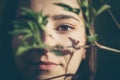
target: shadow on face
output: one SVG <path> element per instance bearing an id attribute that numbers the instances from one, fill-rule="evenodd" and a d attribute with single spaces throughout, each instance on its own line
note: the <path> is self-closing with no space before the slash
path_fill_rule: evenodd
<path id="1" fill-rule="evenodd" d="M 85 29 L 82 16 L 81 13 L 78 15 L 74 13 L 66 11 L 61 7 L 59 6 L 53 5 L 56 3 L 64 3 L 69 5 L 72 7 L 77 8 L 79 7 L 76 1 L 74 0 L 33 0 L 20 0 L 17 2 L 19 2 L 17 14 L 17 16 L 20 16 L 20 7 L 22 6 L 27 7 L 31 9 L 35 12 L 38 13 L 42 11 L 46 15 L 48 15 L 48 22 L 46 26 L 46 32 L 45 32 L 43 37 L 44 37 L 43 41 L 46 45 L 51 46 L 55 46 L 59 44 L 63 46 L 71 46 L 78 45 L 82 46 L 86 44 L 86 36 Z M 66 49 L 61 51 L 62 55 L 60 56 L 56 55 L 55 52 L 50 52 L 45 49 L 32 49 L 22 54 L 21 56 L 15 57 L 17 66 L 22 74 L 24 76 L 31 80 L 35 79 L 36 80 L 42 80 L 56 76 L 66 74 L 75 74 L 85 54 L 85 50 L 84 48 L 80 48 L 76 50 L 73 48 L 69 48 L 71 49 Z M 15 44 L 17 43 L 19 39 L 13 39 L 13 50 L 15 47 L 19 47 L 20 46 Z M 59 79 L 59 80 L 63 80 L 64 77 L 60 78 Z M 49 36 L 47 35 L 51 35 L 52 37 L 52 38 Z M 14 43 L 15 41 L 16 43 Z M 71 55 L 72 53 L 72 57 Z"/>

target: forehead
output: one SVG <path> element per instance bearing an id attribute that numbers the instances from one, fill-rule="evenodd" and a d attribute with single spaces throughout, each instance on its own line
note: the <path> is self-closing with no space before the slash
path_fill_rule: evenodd
<path id="1" fill-rule="evenodd" d="M 67 11 L 64 10 L 64 8 L 59 6 L 55 5 L 55 3 L 63 3 L 68 5 L 74 8 L 79 8 L 79 3 L 78 5 L 77 0 L 18 0 L 18 4 L 19 3 L 16 16 L 20 16 L 19 15 L 21 12 L 20 7 L 26 7 L 32 9 L 33 11 L 38 13 L 39 12 L 42 10 L 44 14 L 48 16 L 49 20 L 56 21 L 65 20 L 63 21 L 67 20 L 67 22 L 69 18 L 69 20 L 71 19 L 74 20 L 72 19 L 79 21 L 80 23 L 80 24 L 84 25 L 84 21 L 83 16 L 81 10 L 79 15 L 78 15 L 74 13 Z M 56 14 L 57 16 L 58 17 L 55 16 Z"/>
<path id="2" fill-rule="evenodd" d="M 40 12 L 42 10 L 40 9 L 45 9 L 49 10 L 50 8 L 50 10 L 59 9 L 58 7 L 53 4 L 56 3 L 64 3 L 70 5 L 70 6 L 76 8 L 80 6 L 78 5 L 76 0 L 18 0 L 18 8 L 22 6 L 27 7 L 32 9 L 36 12 Z"/>
<path id="3" fill-rule="evenodd" d="M 27 7 L 31 9 L 36 12 L 40 12 L 41 10 L 45 13 L 44 14 L 51 16 L 58 14 L 61 14 L 70 15 L 78 17 L 79 16 L 75 16 L 77 15 L 64 10 L 63 7 L 61 7 L 54 4 L 57 3 L 63 3 L 68 5 L 74 8 L 79 8 L 79 6 L 77 2 L 77 0 L 18 0 L 19 6 L 18 4 L 18 15 L 20 10 L 19 9 L 21 6 Z M 81 17 L 80 15 L 79 17 Z"/>

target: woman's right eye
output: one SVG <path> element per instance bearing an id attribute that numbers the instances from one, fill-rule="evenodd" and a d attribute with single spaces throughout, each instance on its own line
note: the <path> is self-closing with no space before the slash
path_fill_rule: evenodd
<path id="1" fill-rule="evenodd" d="M 61 25 L 59 25 L 56 29 L 57 31 L 62 32 L 67 32 L 73 29 L 74 29 L 71 25 L 63 24 Z"/>

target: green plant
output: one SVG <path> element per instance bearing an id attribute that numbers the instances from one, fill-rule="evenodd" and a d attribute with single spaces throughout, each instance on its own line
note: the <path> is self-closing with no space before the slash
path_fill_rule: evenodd
<path id="1" fill-rule="evenodd" d="M 106 3 L 104 4 L 100 7 L 96 9 L 96 7 L 94 7 L 92 1 L 90 0 L 77 0 L 78 3 L 80 7 L 78 8 L 74 8 L 66 4 L 62 3 L 55 3 L 56 6 L 60 6 L 60 7 L 64 8 L 64 10 L 72 12 L 78 15 L 81 11 L 82 12 L 84 16 L 84 20 L 86 28 L 88 28 L 89 32 L 89 35 L 87 35 L 87 39 L 92 45 L 79 46 L 78 44 L 79 42 L 71 38 L 69 38 L 72 43 L 73 44 L 69 46 L 65 46 L 57 45 L 53 47 L 47 46 L 44 44 L 41 38 L 42 34 L 42 32 L 44 32 L 46 31 L 46 27 L 45 27 L 47 23 L 47 16 L 42 13 L 44 12 L 36 13 L 30 9 L 22 8 L 22 10 L 20 16 L 13 22 L 14 28 L 14 30 L 10 33 L 14 36 L 22 36 L 21 41 L 21 45 L 17 48 L 16 53 L 17 57 L 18 56 L 27 51 L 31 49 L 38 48 L 42 49 L 46 49 L 50 51 L 55 53 L 56 55 L 60 56 L 62 54 L 71 53 L 71 55 L 69 61 L 68 61 L 66 70 L 64 75 L 62 75 L 55 77 L 54 77 L 50 79 L 56 78 L 62 76 L 73 76 L 73 74 L 65 74 L 67 73 L 67 69 L 70 61 L 74 52 L 70 52 L 69 50 L 64 50 L 64 48 L 73 48 L 73 51 L 76 50 L 80 49 L 82 47 L 87 48 L 93 46 L 107 50 L 108 50 L 120 53 L 120 50 L 118 50 L 104 46 L 98 43 L 96 38 L 100 36 L 95 33 L 94 24 L 96 17 L 106 10 L 110 9 L 110 6 L 107 4 Z M 102 2 L 104 2 L 103 0 Z"/>
<path id="2" fill-rule="evenodd" d="M 18 56 L 19 55 L 24 52 L 33 48 L 44 48 L 48 47 L 47 48 L 49 47 L 45 45 L 44 44 L 41 39 L 41 36 L 42 34 L 40 30 L 45 31 L 45 26 L 47 22 L 47 16 L 43 15 L 43 12 L 37 13 L 36 13 L 33 11 L 25 8 L 21 8 L 22 11 L 21 12 L 19 17 L 13 22 L 14 28 L 14 30 L 10 33 L 15 36 L 16 35 L 20 35 L 24 38 L 21 39 L 21 44 L 17 50 L 16 52 Z M 78 15 L 80 12 L 81 10 L 84 16 L 84 20 L 85 24 L 89 31 L 90 35 L 88 35 L 87 40 L 96 46 L 100 48 L 113 51 L 118 52 L 120 52 L 120 51 L 112 48 L 106 47 L 102 45 L 100 45 L 97 41 L 97 37 L 99 36 L 95 33 L 94 26 L 95 28 L 94 24 L 96 17 L 102 13 L 103 12 L 109 9 L 110 9 L 110 5 L 106 4 L 106 3 L 104 4 L 100 7 L 96 9 L 97 8 L 93 6 L 93 4 L 92 0 L 77 0 L 78 4 L 79 4 L 80 8 L 74 8 L 66 4 L 62 3 L 55 3 L 56 6 L 59 6 L 64 8 L 64 10 L 72 12 Z M 72 46 L 68 46 L 66 47 L 71 47 L 75 48 L 75 46 L 70 45 Z M 87 45 L 85 46 L 81 46 L 83 47 L 91 47 Z M 57 47 L 51 47 L 53 48 L 49 48 L 49 49 L 53 49 Z M 104 3 L 104 1 L 103 0 L 100 2 Z M 59 52 L 60 54 L 60 52 L 55 50 L 56 51 L 54 52 Z M 54 51 L 54 50 L 50 50 L 50 51 Z M 62 48 L 64 48 L 63 45 Z M 80 46 L 76 46 L 79 47 L 80 47 Z M 60 44 L 59 46 L 61 46 Z"/>
<path id="3" fill-rule="evenodd" d="M 19 17 L 14 21 L 13 20 L 14 30 L 10 33 L 14 36 L 22 36 L 21 43 L 21 44 L 18 48 L 16 52 L 18 56 L 19 54 L 20 56 L 20 54 L 33 48 L 45 48 L 45 46 L 42 41 L 41 39 L 41 35 L 40 30 L 45 31 L 45 26 L 47 22 L 47 16 L 44 16 L 43 13 L 44 12 L 36 13 L 33 11 L 25 8 L 21 8 L 22 11 L 21 12 Z"/>
<path id="4" fill-rule="evenodd" d="M 86 29 L 87 27 L 89 31 L 89 35 L 87 35 L 87 41 L 89 41 L 92 45 L 97 47 L 103 49 L 111 51 L 120 53 L 120 50 L 115 49 L 108 47 L 105 46 L 98 43 L 97 41 L 98 37 L 97 39 L 98 35 L 95 33 L 95 29 L 93 29 L 97 26 L 94 26 L 95 21 L 98 16 L 105 11 L 107 11 L 107 9 L 113 18 L 118 27 L 119 27 L 119 26 L 118 22 L 117 22 L 112 14 L 109 9 L 110 9 L 111 6 L 107 4 L 107 1 L 108 0 L 104 1 L 106 0 L 100 0 L 99 2 L 103 4 L 97 8 L 94 6 L 93 6 L 95 1 L 93 0 L 77 0 L 78 3 L 80 7 L 79 9 L 73 8 L 68 5 L 67 5 L 63 3 L 59 3 L 55 4 L 57 5 L 64 8 L 64 10 L 72 12 L 77 14 L 77 16 L 80 12 L 81 11 L 82 11 L 84 18 L 84 22 L 86 26 Z M 89 46 L 83 46 L 86 47 L 91 47 Z"/>

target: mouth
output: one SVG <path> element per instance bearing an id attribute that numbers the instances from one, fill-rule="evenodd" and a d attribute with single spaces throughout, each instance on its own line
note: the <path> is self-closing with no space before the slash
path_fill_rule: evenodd
<path id="1" fill-rule="evenodd" d="M 50 70 L 55 68 L 59 66 L 60 65 L 52 62 L 41 62 L 37 64 L 38 69 L 41 70 Z"/>

